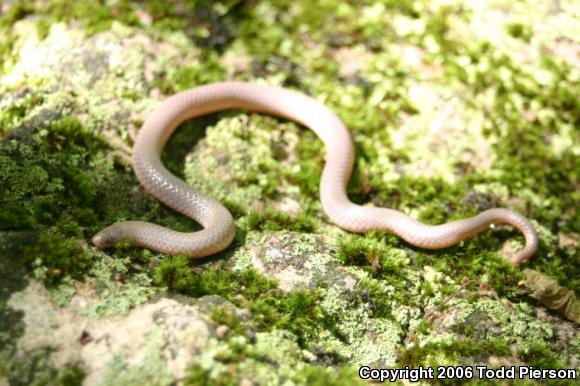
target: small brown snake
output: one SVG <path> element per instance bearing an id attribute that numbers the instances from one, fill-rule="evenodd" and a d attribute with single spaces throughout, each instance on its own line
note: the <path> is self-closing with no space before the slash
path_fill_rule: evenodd
<path id="1" fill-rule="evenodd" d="M 346 186 L 351 174 L 354 160 L 354 148 L 349 132 L 336 114 L 316 100 L 303 94 L 282 88 L 236 82 L 225 82 L 201 86 L 171 96 L 149 115 L 135 141 L 133 153 L 133 166 L 137 177 L 147 192 L 170 207 L 198 221 L 205 229 L 191 233 L 178 232 L 148 222 L 130 221 L 116 223 L 101 231 L 91 239 L 98 248 L 110 247 L 120 241 L 168 254 L 186 254 L 192 257 L 204 257 L 223 250 L 233 241 L 235 230 L 233 217 L 225 207 L 215 200 L 195 190 L 169 172 L 161 163 L 160 154 L 167 141 L 179 124 L 188 119 L 228 109 L 241 109 L 261 112 L 293 120 L 313 130 L 324 143 L 327 153 L 320 186 L 320 197 L 324 211 L 331 221 L 343 229 L 354 232 L 385 231 L 395 234 L 414 246 L 429 249 L 438 249 L 451 246 L 481 231 L 492 224 L 509 224 L 519 229 L 525 237 L 525 247 L 513 256 L 512 261 L 517 265 L 531 257 L 537 251 L 538 239 L 534 227 L 524 216 L 506 209 L 496 208 L 487 210 L 474 217 L 435 226 L 423 224 L 396 210 L 353 204 L 346 195 Z"/>

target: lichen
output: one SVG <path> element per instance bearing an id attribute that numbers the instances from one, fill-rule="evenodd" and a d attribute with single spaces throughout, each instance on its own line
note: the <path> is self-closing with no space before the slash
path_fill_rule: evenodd
<path id="1" fill-rule="evenodd" d="M 102 384 L 109 386 L 135 384 L 145 384 L 157 386 L 173 385 L 174 379 L 172 375 L 161 358 L 157 354 L 162 346 L 151 344 L 151 349 L 139 365 L 135 366 L 131 366 L 127 363 L 127 359 L 122 356 L 115 357 L 111 362 L 107 364 L 107 369 Z M 151 337 L 150 342 L 154 342 L 155 338 Z"/>

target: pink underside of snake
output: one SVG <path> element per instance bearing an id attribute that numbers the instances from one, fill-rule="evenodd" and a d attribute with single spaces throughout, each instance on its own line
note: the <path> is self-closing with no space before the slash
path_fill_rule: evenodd
<path id="1" fill-rule="evenodd" d="M 353 204 L 346 195 L 346 187 L 352 171 L 354 156 L 354 148 L 349 132 L 335 113 L 311 97 L 283 88 L 236 82 L 224 82 L 202 86 L 176 94 L 165 100 L 147 119 L 138 135 L 133 149 L 133 165 L 137 178 L 149 193 L 168 206 L 198 221 L 204 227 L 201 231 L 190 233 L 177 232 L 154 224 L 137 221 L 129 221 L 113 224 L 93 237 L 93 244 L 102 248 L 113 246 L 117 241 L 123 241 L 167 254 L 187 254 L 193 257 L 204 257 L 223 250 L 233 241 L 235 230 L 234 221 L 228 210 L 215 200 L 197 191 L 170 173 L 161 163 L 160 154 L 167 141 L 179 124 L 188 119 L 228 109 L 240 109 L 261 112 L 289 119 L 312 129 L 324 143 L 326 150 L 326 160 L 320 184 L 320 197 L 323 209 L 330 220 L 343 229 L 354 232 L 385 231 L 396 235 L 415 246 L 428 249 L 438 249 L 451 246 L 483 230 L 491 224 L 509 224 L 520 230 L 525 238 L 525 247 L 512 257 L 512 261 L 517 265 L 531 257 L 537 251 L 538 241 L 534 227 L 524 216 L 506 209 L 496 208 L 487 210 L 474 217 L 439 225 L 426 225 L 397 210 Z"/>

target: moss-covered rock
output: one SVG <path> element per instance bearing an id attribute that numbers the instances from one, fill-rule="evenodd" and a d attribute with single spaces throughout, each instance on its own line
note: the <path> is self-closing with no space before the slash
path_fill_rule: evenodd
<path id="1" fill-rule="evenodd" d="M 184 384 L 233 385 L 354 384 L 358 379 L 356 366 L 529 365 L 541 368 L 580 368 L 579 328 L 541 298 L 542 292 L 505 259 L 524 244 L 512 229 L 498 226 L 447 250 L 425 252 L 387 234 L 352 235 L 325 221 L 318 198 L 318 188 L 325 149 L 313 133 L 285 120 L 247 112 L 223 112 L 182 124 L 169 142 L 162 159 L 172 172 L 223 203 L 235 214 L 237 230 L 235 241 L 227 251 L 199 262 L 121 245 L 113 251 L 102 252 L 88 243 L 92 234 L 117 220 L 148 220 L 181 231 L 199 230 L 199 225 L 156 202 L 139 187 L 129 165 L 133 138 L 147 115 L 165 96 L 198 85 L 230 78 L 288 87 L 307 93 L 334 109 L 351 131 L 358 156 L 348 195 L 357 203 L 398 208 L 430 224 L 454 220 L 500 205 L 529 216 L 539 232 L 540 249 L 528 267 L 542 274 L 565 298 L 550 301 L 565 305 L 580 289 L 578 188 L 580 154 L 578 84 L 580 77 L 578 10 L 574 2 L 372 1 L 319 1 L 313 13 L 312 1 L 127 1 L 11 0 L 0 3 L 0 384 Z"/>

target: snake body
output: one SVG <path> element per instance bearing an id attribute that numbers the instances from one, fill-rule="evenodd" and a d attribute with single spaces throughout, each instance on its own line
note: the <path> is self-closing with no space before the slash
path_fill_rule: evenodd
<path id="1" fill-rule="evenodd" d="M 133 152 L 133 167 L 137 177 L 146 191 L 168 206 L 194 219 L 202 225 L 202 231 L 190 233 L 177 232 L 151 223 L 136 221 L 130 221 L 115 223 L 96 234 L 91 241 L 99 248 L 110 247 L 120 241 L 168 254 L 187 254 L 193 257 L 204 257 L 223 250 L 233 241 L 235 230 L 233 217 L 226 208 L 217 201 L 194 189 L 168 171 L 161 162 L 160 155 L 167 141 L 179 124 L 188 119 L 228 109 L 241 109 L 261 112 L 289 119 L 313 130 L 324 143 L 326 150 L 326 161 L 320 182 L 320 197 L 323 209 L 330 220 L 343 229 L 354 232 L 385 231 L 395 234 L 414 246 L 429 249 L 446 248 L 481 231 L 492 224 L 509 224 L 519 229 L 525 237 L 526 246 L 512 257 L 512 261 L 518 265 L 532 256 L 537 249 L 538 239 L 533 225 L 523 216 L 510 210 L 499 208 L 489 209 L 473 217 L 440 225 L 426 225 L 397 210 L 353 204 L 347 196 L 346 186 L 350 177 L 354 160 L 354 148 L 349 132 L 335 113 L 311 97 L 283 88 L 236 82 L 223 82 L 198 87 L 171 96 L 148 116 L 135 141 Z"/>

